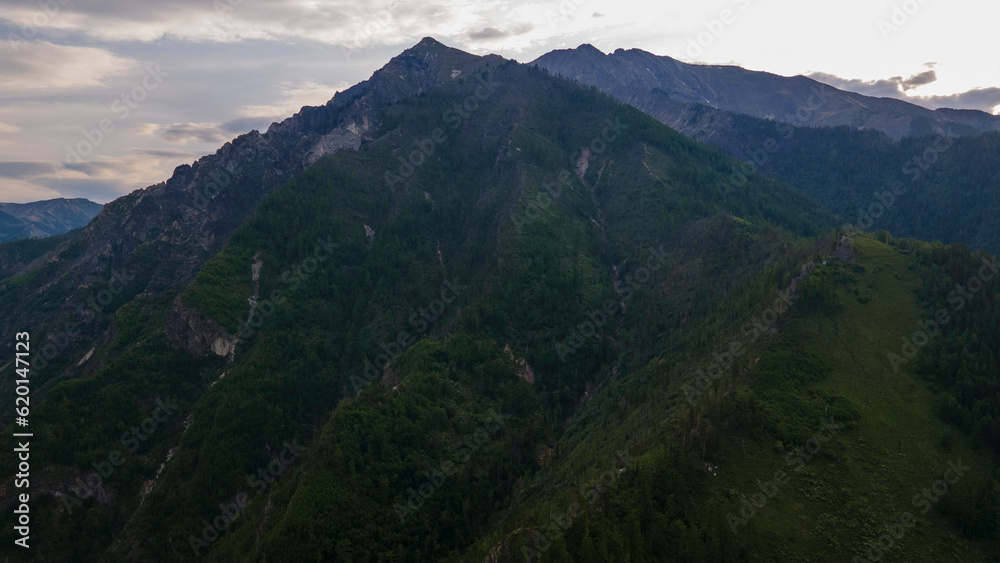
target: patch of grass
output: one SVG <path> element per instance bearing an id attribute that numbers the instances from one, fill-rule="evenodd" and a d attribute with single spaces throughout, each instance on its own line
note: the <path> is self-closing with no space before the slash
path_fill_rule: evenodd
<path id="1" fill-rule="evenodd" d="M 922 514 L 923 505 L 914 505 L 913 496 L 942 477 L 951 460 L 972 467 L 963 481 L 970 485 L 993 470 L 986 450 L 973 451 L 966 436 L 941 422 L 933 409 L 938 396 L 907 365 L 895 372 L 886 358 L 886 352 L 900 353 L 901 338 L 922 320 L 922 310 L 913 292 L 920 282 L 909 268 L 911 258 L 886 245 L 866 237 L 854 237 L 858 263 L 849 267 L 855 280 L 837 288 L 839 308 L 830 315 L 800 315 L 783 329 L 781 350 L 798 349 L 810 359 L 801 366 L 819 363 L 829 375 L 808 381 L 790 378 L 783 390 L 791 400 L 776 403 L 781 409 L 766 413 L 769 420 L 780 420 L 811 409 L 800 401 L 805 397 L 828 397 L 841 406 L 841 411 L 857 412 L 856 420 L 821 445 L 818 453 L 798 470 L 787 462 L 794 448 L 809 447 L 807 443 L 783 443 L 784 453 L 776 455 L 774 440 L 745 440 L 722 467 L 715 489 L 716 496 L 732 490 L 747 497 L 759 490 L 758 482 L 770 481 L 776 470 L 784 469 L 790 478 L 742 530 L 741 542 L 754 560 L 845 561 L 857 555 L 864 557 L 871 542 L 886 533 L 885 526 L 898 523 L 903 512 L 913 514 L 919 523 L 895 542 L 890 560 L 947 560 L 958 556 L 965 560 L 986 561 L 993 552 L 990 546 L 968 541 L 954 542 L 955 526 L 934 509 Z M 872 298 L 863 304 L 851 294 L 855 287 L 869 288 Z M 755 380 L 750 389 L 767 396 L 769 382 Z M 819 413 L 812 407 L 813 414 L 828 416 L 839 410 L 831 405 Z M 813 424 L 817 430 L 822 426 L 818 416 Z M 735 510 L 739 509 L 738 497 L 732 499 Z"/>

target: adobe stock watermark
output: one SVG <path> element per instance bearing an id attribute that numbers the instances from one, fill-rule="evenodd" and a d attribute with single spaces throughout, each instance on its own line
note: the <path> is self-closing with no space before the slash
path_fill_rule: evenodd
<path id="1" fill-rule="evenodd" d="M 62 8 L 68 5 L 73 0 L 35 0 L 38 8 L 18 29 L 19 33 L 12 32 L 8 33 L 8 44 L 15 53 L 27 48 L 28 43 L 38 36 L 40 29 L 49 25 L 50 21 L 58 15 Z"/>
<path id="2" fill-rule="evenodd" d="M 271 291 L 268 299 L 257 302 L 254 296 L 250 298 L 252 309 L 247 319 L 239 328 L 236 333 L 236 337 L 241 340 L 246 340 L 252 338 L 257 330 L 262 327 L 266 318 L 273 314 L 277 305 L 285 303 L 290 295 L 297 291 L 301 285 L 306 279 L 317 271 L 321 263 L 329 259 L 333 254 L 333 250 L 339 247 L 339 243 L 333 243 L 331 237 L 327 235 L 326 240 L 317 237 L 312 256 L 308 256 L 282 273 L 279 278 L 284 285 L 284 289 L 277 288 Z"/>
<path id="3" fill-rule="evenodd" d="M 572 501 L 565 513 L 558 513 L 550 515 L 552 522 L 543 531 L 533 530 L 534 546 L 528 545 L 522 546 L 521 552 L 526 562 L 530 563 L 535 560 L 539 560 L 555 541 L 564 536 L 581 514 L 581 507 L 579 503 Z M 621 475 L 628 469 L 630 462 L 627 452 L 619 451 L 615 453 L 611 468 L 602 472 L 594 478 L 580 485 L 579 492 L 589 505 L 593 507 L 609 488 L 617 487 L 617 482 Z"/>
<path id="4" fill-rule="evenodd" d="M 650 282 L 653 276 L 668 260 L 668 255 L 662 244 L 659 249 L 649 248 L 649 253 L 644 266 L 637 267 L 635 272 L 626 275 L 623 283 L 617 282 L 615 288 L 620 300 L 606 299 L 600 308 L 592 310 L 586 313 L 588 320 L 571 327 L 563 341 L 556 344 L 556 351 L 562 363 L 566 363 L 569 357 L 585 345 L 590 338 L 594 337 L 598 330 L 614 317 L 617 312 L 621 312 L 622 304 L 630 300 L 638 288 Z"/>
<path id="5" fill-rule="evenodd" d="M 548 9 L 546 11 L 545 16 L 552 30 L 556 31 L 562 23 L 572 19 L 578 8 L 589 0 L 559 0 L 556 10 Z"/>
<path id="6" fill-rule="evenodd" d="M 856 556 L 852 559 L 852 563 L 873 563 L 880 560 L 902 540 L 908 529 L 914 527 L 916 523 L 913 514 L 909 512 L 902 512 L 897 522 L 890 523 L 883 526 L 885 533 L 874 540 L 869 540 L 867 544 L 866 557 Z M 911 503 L 915 509 L 921 509 L 921 514 L 925 514 L 931 509 L 932 503 L 937 503 L 949 490 L 949 485 L 956 485 L 971 467 L 962 465 L 960 458 L 957 462 L 948 462 L 948 468 L 943 474 L 941 479 L 935 480 L 931 487 L 922 489 L 913 496 Z"/>
<path id="7" fill-rule="evenodd" d="M 81 334 L 80 327 L 94 319 L 96 315 L 104 312 L 105 308 L 113 302 L 116 296 L 120 294 L 127 288 L 127 284 L 134 280 L 134 274 L 119 273 L 118 275 L 113 275 L 107 286 L 96 293 L 82 303 L 77 303 L 76 313 L 82 319 L 71 326 L 67 322 L 63 330 L 47 336 L 45 344 L 37 355 L 33 355 L 31 361 L 33 370 L 43 370 L 53 360 L 69 347 L 73 339 Z M 87 314 L 90 310 L 95 314 Z"/>
<path id="8" fill-rule="evenodd" d="M 224 20 L 228 19 L 233 13 L 238 6 L 242 5 L 245 0 L 213 0 L 212 5 L 215 11 L 217 18 Z"/>
<path id="9" fill-rule="evenodd" d="M 40 354 L 33 355 L 31 359 L 31 369 L 38 371 L 43 370 L 53 360 L 69 347 L 73 339 L 81 334 L 80 325 L 84 324 L 84 320 L 71 325 L 65 324 L 63 330 L 48 336 Z"/>
<path id="10" fill-rule="evenodd" d="M 928 0 L 905 0 L 900 4 L 894 4 L 888 19 L 881 19 L 877 22 L 877 26 L 885 41 L 889 41 L 891 34 L 897 32 L 910 21 L 911 16 L 915 15 Z"/>
<path id="11" fill-rule="evenodd" d="M 377 38 L 380 34 L 389 30 L 389 25 L 393 19 L 393 11 L 397 4 L 393 2 L 388 7 L 370 16 L 368 21 L 360 30 L 356 30 L 352 45 L 366 44 Z M 345 61 L 349 63 L 354 63 L 354 55 L 360 50 L 356 47 L 351 47 L 341 44 L 341 50 Z"/>
<path id="12" fill-rule="evenodd" d="M 947 308 L 939 308 L 932 319 L 923 321 L 918 324 L 919 329 L 910 336 L 901 337 L 903 343 L 899 354 L 887 351 L 886 355 L 895 373 L 899 372 L 899 367 L 907 363 L 917 355 L 918 351 L 929 343 L 931 339 L 939 335 L 951 319 Z M 956 283 L 955 289 L 948 293 L 946 299 L 951 309 L 956 312 L 961 311 L 966 305 L 998 272 L 998 264 L 996 256 L 982 258 L 983 264 L 974 276 L 970 277 L 965 284 Z"/>
<path id="13" fill-rule="evenodd" d="M 192 534 L 188 535 L 188 542 L 196 557 L 200 556 L 202 551 L 218 540 L 239 517 L 249 504 L 250 498 L 244 491 L 237 491 L 231 503 L 223 502 L 219 504 L 220 512 L 210 520 L 204 520 L 200 538 Z M 249 486 L 255 488 L 255 496 L 262 494 L 283 475 L 307 448 L 294 439 L 290 442 L 283 442 L 283 448 L 270 463 L 256 472 L 248 475 L 246 480 Z"/>
<path id="14" fill-rule="evenodd" d="M 871 194 L 874 200 L 867 209 L 859 208 L 857 224 L 847 226 L 857 232 L 868 230 L 874 224 L 876 220 L 893 207 L 898 198 L 908 192 L 905 184 L 898 180 L 893 180 L 885 191 L 876 191 Z M 925 149 L 922 153 L 907 160 L 902 167 L 902 173 L 908 177 L 911 183 L 915 182 L 937 162 L 941 154 L 947 151 L 953 146 L 956 136 L 949 131 L 936 137 L 933 145 Z"/>
<path id="15" fill-rule="evenodd" d="M 750 156 L 739 164 L 733 164 L 731 174 L 723 181 L 717 181 L 716 186 L 724 200 L 731 193 L 736 192 L 747 184 L 749 175 L 757 172 L 767 164 L 775 154 L 781 150 L 781 146 L 777 139 L 770 137 L 759 146 L 746 152 Z M 810 87 L 810 95 L 803 104 L 797 107 L 794 113 L 786 114 L 783 121 L 775 123 L 775 129 L 787 142 L 795 135 L 795 127 L 801 126 L 807 123 L 817 111 L 821 109 L 830 98 L 830 92 L 825 84 L 818 84 Z"/>
<path id="16" fill-rule="evenodd" d="M 756 483 L 758 490 L 748 496 L 740 495 L 741 501 L 740 505 L 739 516 L 731 512 L 726 515 L 726 519 L 733 534 L 738 534 L 739 528 L 747 523 L 766 507 L 769 500 L 775 497 L 783 486 L 788 483 L 789 474 L 780 468 L 774 472 L 771 480 Z M 821 420 L 820 427 L 814 434 L 803 446 L 789 452 L 785 457 L 785 467 L 792 471 L 798 472 L 821 451 L 823 443 L 829 441 L 839 430 L 844 429 L 843 425 L 830 418 L 829 421 Z"/>
<path id="17" fill-rule="evenodd" d="M 425 307 L 412 311 L 408 319 L 409 326 L 415 331 L 412 335 L 408 330 L 401 330 L 394 341 L 379 344 L 382 351 L 373 362 L 366 358 L 363 374 L 363 378 L 357 375 L 351 375 L 350 380 L 356 394 L 360 392 L 362 388 L 373 382 L 380 380 L 390 362 L 401 354 L 410 346 L 416 342 L 417 338 L 428 330 L 430 325 L 442 317 L 449 305 L 458 299 L 462 292 L 466 290 L 469 286 L 461 285 L 456 277 L 450 281 L 446 279 L 443 283 L 439 298 L 433 300 Z"/>
<path id="18" fill-rule="evenodd" d="M 709 48 L 719 37 L 721 37 L 727 28 L 735 23 L 738 15 L 728 8 L 723 8 L 716 19 L 703 20 L 702 24 L 705 29 L 688 38 L 686 49 L 686 53 L 690 58 L 695 59 L 703 54 L 705 49 Z M 741 11 L 745 11 L 751 4 L 751 0 L 731 0 L 733 4 L 738 5 Z"/>
<path id="19" fill-rule="evenodd" d="M 525 225 L 530 221 L 538 219 L 562 194 L 564 189 L 572 189 L 573 174 L 568 169 L 559 173 L 557 180 L 545 183 L 532 202 L 528 203 L 522 214 L 511 215 L 511 219 L 519 236 L 523 234 Z M 609 119 L 605 120 L 606 125 L 599 135 L 595 136 L 587 146 L 582 146 L 570 156 L 571 167 L 576 167 L 580 158 L 585 157 L 589 160 L 590 155 L 600 155 L 606 151 L 609 144 L 615 142 L 628 127 L 617 116 L 613 122 Z"/>
<path id="20" fill-rule="evenodd" d="M 93 311 L 97 313 L 103 313 L 105 308 L 113 302 L 116 296 L 120 294 L 127 288 L 127 284 L 132 282 L 135 278 L 134 274 L 119 273 L 117 276 L 112 276 L 108 283 L 108 287 L 102 289 L 96 292 L 93 296 L 86 300 L 86 305 Z M 77 309 L 80 313 L 82 305 Z"/>
<path id="21" fill-rule="evenodd" d="M 161 70 L 159 65 L 144 65 L 146 73 L 140 83 L 124 94 L 120 96 L 111 103 L 110 111 L 119 123 L 126 120 L 137 107 L 148 98 L 149 93 L 157 89 L 169 74 Z M 115 120 L 109 116 L 100 120 L 94 129 L 82 129 L 83 138 L 74 145 L 66 145 L 67 154 L 64 161 L 66 165 L 82 164 L 85 158 L 91 155 L 117 127 Z"/>
<path id="22" fill-rule="evenodd" d="M 75 507 L 82 506 L 83 501 L 94 496 L 99 492 L 104 480 L 108 479 L 114 472 L 116 468 L 122 465 L 126 458 L 120 449 L 112 449 L 106 459 L 93 462 L 94 471 L 89 474 L 85 483 L 80 477 L 76 479 L 76 487 L 72 489 L 74 494 L 60 495 L 68 515 L 72 514 Z M 122 434 L 120 438 L 120 443 L 127 447 L 128 451 L 133 453 L 137 452 L 142 444 L 148 440 L 153 433 L 177 411 L 178 405 L 169 399 L 164 401 L 158 398 L 155 402 L 157 406 L 148 417 Z"/>
<path id="23" fill-rule="evenodd" d="M 425 481 L 416 490 L 411 487 L 407 490 L 409 494 L 405 505 L 397 503 L 392 507 L 402 525 L 407 517 L 415 513 L 439 490 L 444 486 L 448 478 L 453 476 L 469 463 L 473 455 L 484 447 L 491 439 L 492 435 L 499 431 L 511 416 L 490 409 L 485 423 L 473 433 L 462 437 L 452 445 L 451 453 L 460 459 L 457 464 L 451 460 L 446 460 L 435 470 L 424 472 Z"/>
<path id="24" fill-rule="evenodd" d="M 386 171 L 384 177 L 389 188 L 395 190 L 396 186 L 403 183 L 414 175 L 417 169 L 425 163 L 435 152 L 437 147 L 448 141 L 448 135 L 443 127 L 437 127 L 428 136 L 418 141 L 413 142 L 414 148 L 407 155 L 397 157 L 399 164 L 396 172 Z M 449 129 L 456 132 L 468 118 L 481 107 L 482 103 L 490 98 L 498 86 L 489 78 L 484 78 L 481 74 L 477 74 L 477 79 L 480 83 L 473 92 L 460 103 L 454 104 L 453 107 L 443 112 L 442 119 Z"/>
<path id="25" fill-rule="evenodd" d="M 573 177 L 571 172 L 565 170 L 559 173 L 557 180 L 545 183 L 542 189 L 537 195 L 534 202 L 529 203 L 525 209 L 523 215 L 512 215 L 511 217 L 518 235 L 524 234 L 524 225 L 529 221 L 536 219 L 541 216 L 542 212 L 546 209 L 557 199 L 562 195 L 564 189 L 573 189 L 572 185 Z"/>
<path id="26" fill-rule="evenodd" d="M 192 191 L 191 206 L 182 202 L 179 207 L 182 212 L 190 211 L 196 215 L 207 210 L 214 199 L 223 189 L 231 185 L 243 169 L 243 163 L 255 159 L 259 154 L 256 148 L 248 143 L 242 143 L 239 149 L 235 148 L 219 160 L 221 160 L 208 175 L 208 182 Z"/>
<path id="27" fill-rule="evenodd" d="M 777 291 L 777 297 L 771 307 L 764 310 L 759 317 L 755 317 L 741 327 L 741 335 L 731 341 L 727 348 L 721 354 L 716 351 L 713 355 L 713 361 L 707 368 L 697 370 L 694 385 L 682 384 L 682 391 L 690 406 L 695 406 L 696 399 L 716 381 L 724 376 L 734 360 L 746 352 L 743 340 L 748 339 L 750 344 L 756 343 L 761 334 L 770 331 L 799 297 L 798 293 L 793 293 L 790 287 L 784 291 Z"/>

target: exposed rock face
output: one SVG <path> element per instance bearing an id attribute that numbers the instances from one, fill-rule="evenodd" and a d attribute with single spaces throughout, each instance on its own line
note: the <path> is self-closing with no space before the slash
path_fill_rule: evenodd
<path id="1" fill-rule="evenodd" d="M 584 182 L 584 177 L 589 166 L 590 150 L 585 148 L 578 159 L 576 163 L 576 173 L 581 182 Z"/>
<path id="2" fill-rule="evenodd" d="M 397 388 L 401 378 L 396 370 L 391 367 L 391 362 L 385 366 L 381 380 L 381 384 L 394 390 Z"/>
<path id="3" fill-rule="evenodd" d="M 179 295 L 174 299 L 172 311 L 164 327 L 168 340 L 178 347 L 188 351 L 197 357 L 208 357 L 212 355 L 226 357 L 229 361 L 233 361 L 237 339 L 214 321 L 205 317 L 196 308 L 183 306 Z"/>
<path id="4" fill-rule="evenodd" d="M 833 257 L 838 260 L 843 261 L 851 260 L 854 255 L 854 250 L 849 238 L 845 234 L 840 240 L 834 252 Z"/>
<path id="5" fill-rule="evenodd" d="M 523 379 L 532 384 L 534 383 L 535 375 L 533 370 L 524 357 L 516 358 L 509 344 L 506 344 L 504 350 L 508 355 L 511 360 L 515 363 L 517 367 L 515 373 L 516 377 Z"/>
<path id="6" fill-rule="evenodd" d="M 800 274 L 791 280 L 789 288 L 789 292 L 793 295 L 797 294 L 797 287 L 801 281 L 809 277 L 816 268 L 815 262 L 811 262 L 806 263 L 801 267 Z"/>
<path id="7" fill-rule="evenodd" d="M 112 485 L 104 481 L 93 482 L 93 469 L 83 470 L 74 466 L 57 467 L 53 466 L 48 466 L 33 473 L 31 483 L 33 494 L 42 495 L 52 495 L 62 505 L 61 497 L 68 497 L 68 502 L 82 501 L 92 499 L 100 504 L 107 505 L 119 499 L 119 491 Z M 16 490 L 13 486 L 14 480 L 9 478 L 0 484 L 0 510 L 6 511 L 13 510 L 17 501 Z"/>
<path id="8" fill-rule="evenodd" d="M 251 280 L 254 285 L 254 293 L 248 299 L 249 306 L 249 311 L 246 323 L 248 326 L 252 320 L 258 304 L 257 301 L 259 294 L 259 281 L 260 271 L 263 265 L 263 262 L 261 258 L 261 252 L 257 251 L 253 257 L 254 261 L 251 266 Z"/>
<path id="9" fill-rule="evenodd" d="M 719 113 L 731 112 L 803 126 L 847 126 L 879 130 L 898 140 L 904 136 L 950 131 L 956 134 L 978 134 L 982 132 L 1000 130 L 1000 117 L 973 110 L 927 109 L 901 100 L 871 97 L 838 89 L 803 76 L 785 77 L 764 72 L 750 71 L 736 66 L 687 64 L 665 56 L 659 56 L 637 49 L 620 49 L 606 55 L 589 44 L 575 49 L 553 51 L 538 58 L 533 64 L 565 77 L 600 89 L 624 102 L 631 104 L 676 129 L 701 140 L 711 141 L 703 137 L 725 125 L 714 121 L 732 119 Z"/>
<path id="10" fill-rule="evenodd" d="M 317 159 L 344 147 L 357 148 L 365 140 L 372 139 L 382 122 L 382 112 L 394 104 L 450 78 L 441 65 L 470 72 L 484 64 L 503 60 L 495 56 L 481 58 L 457 51 L 428 38 L 393 59 L 369 79 L 339 93 L 324 106 L 306 107 L 290 118 L 272 124 L 264 134 L 254 131 L 240 136 L 192 164 L 177 166 L 169 180 L 131 193 L 105 205 L 99 214 L 82 230 L 43 255 L 23 255 L 0 246 L 0 279 L 37 271 L 36 277 L 0 302 L 0 332 L 11 333 L 15 321 L 18 329 L 44 333 L 52 327 L 80 323 L 78 308 L 92 286 L 107 283 L 121 271 L 139 272 L 138 281 L 121 300 L 143 295 L 176 295 L 186 287 L 209 258 L 218 253 L 233 234 L 254 212 L 262 200 Z M 215 342 L 220 335 L 188 310 L 175 308 L 170 325 L 174 339 L 188 349 L 202 353 L 232 353 L 225 341 Z M 94 340 L 83 335 L 68 346 L 82 354 L 96 344 Z M 40 302 L 51 303 L 53 295 L 68 295 L 61 308 L 41 307 Z M 62 262 L 61 268 L 42 269 L 49 262 Z"/>

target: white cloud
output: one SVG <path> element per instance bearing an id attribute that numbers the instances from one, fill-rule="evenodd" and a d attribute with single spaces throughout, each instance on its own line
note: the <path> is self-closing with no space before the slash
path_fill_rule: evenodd
<path id="1" fill-rule="evenodd" d="M 0 123 L 0 133 L 15 133 L 21 130 L 21 128 L 17 126 L 1 122 Z"/>
<path id="2" fill-rule="evenodd" d="M 245 117 L 261 117 L 283 119 L 296 113 L 304 106 L 316 106 L 323 105 L 331 99 L 335 93 L 348 87 L 347 83 L 341 83 L 335 86 L 326 85 L 310 80 L 296 82 L 283 82 L 278 84 L 279 98 L 274 104 L 260 105 L 246 105 L 240 108 L 238 113 Z"/>
<path id="3" fill-rule="evenodd" d="M 0 58 L 0 95 L 20 94 L 24 91 L 34 91 L 48 89 L 75 89 L 104 86 L 109 78 L 123 75 L 138 63 L 133 60 L 117 56 L 103 49 L 88 47 L 57 45 L 46 42 L 30 43 L 30 48 L 21 49 L 15 56 L 6 55 Z"/>
<path id="4" fill-rule="evenodd" d="M 79 164 L 54 163 L 53 172 L 35 176 L 32 180 L 36 183 L 66 193 L 76 194 L 71 197 L 85 197 L 101 203 L 109 201 L 138 189 L 158 183 L 169 177 L 174 168 L 181 164 L 190 163 L 198 158 L 197 153 L 180 151 L 162 150 L 130 149 L 127 153 L 116 156 L 100 156 Z"/>
<path id="5" fill-rule="evenodd" d="M 159 131 L 162 126 L 160 124 L 150 123 L 139 123 L 134 125 L 132 129 L 135 134 L 139 136 L 150 136 L 155 135 L 157 131 Z"/>
<path id="6" fill-rule="evenodd" d="M 155 184 L 168 177 L 173 169 L 180 164 L 195 162 L 202 154 L 198 152 L 152 149 L 132 149 L 123 155 L 97 157 L 83 163 L 67 164 L 60 161 L 42 161 L 0 162 L 0 202 L 22 202 L 63 197 L 83 197 L 103 203 L 135 190 Z"/>
<path id="7" fill-rule="evenodd" d="M 331 86 L 310 80 L 296 82 L 288 81 L 277 84 L 277 95 L 272 104 L 244 105 L 235 112 L 241 117 L 224 123 L 208 122 L 169 123 L 165 124 L 147 123 L 138 123 L 131 127 L 131 131 L 138 136 L 154 136 L 174 145 L 202 145 L 206 147 L 216 147 L 253 128 L 264 130 L 271 121 L 280 121 L 296 113 L 304 106 L 316 106 L 326 104 L 339 89 L 347 88 L 347 83 Z"/>
<path id="8" fill-rule="evenodd" d="M 68 197 L 55 189 L 33 182 L 24 180 L 8 178 L 0 178 L 0 202 L 11 203 L 24 203 L 63 197 Z"/>
<path id="9" fill-rule="evenodd" d="M 394 44 L 428 35 L 456 36 L 464 34 L 503 3 L 498 0 L 489 1 L 467 0 L 443 3 L 429 3 L 412 0 L 359 2 L 344 0 L 271 0 L 267 1 L 237 0 L 178 0 L 160 3 L 134 2 L 130 0 L 105 0 L 98 3 L 73 2 L 62 7 L 59 13 L 40 22 L 41 29 L 84 33 L 94 39 L 105 41 L 133 41 L 150 42 L 165 38 L 206 42 L 232 42 L 249 39 L 279 40 L 292 37 L 351 47 Z M 7 8 L 1 19 L 20 25 L 37 16 L 38 7 L 30 5 Z"/>

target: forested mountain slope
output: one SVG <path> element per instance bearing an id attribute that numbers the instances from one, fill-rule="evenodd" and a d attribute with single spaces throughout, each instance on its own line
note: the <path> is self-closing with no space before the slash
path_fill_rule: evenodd
<path id="1" fill-rule="evenodd" d="M 887 354 L 934 307 L 951 307 L 949 283 L 979 271 L 984 258 L 963 248 L 895 240 L 887 233 L 844 236 L 832 215 L 788 185 L 753 172 L 733 194 L 718 190 L 739 162 L 608 96 L 499 57 L 474 57 L 427 39 L 397 57 L 365 84 L 246 141 L 266 148 L 231 196 L 241 211 L 188 232 L 162 222 L 162 200 L 194 176 L 115 201 L 81 234 L 0 246 L 0 258 L 17 269 L 0 280 L 0 305 L 11 327 L 28 327 L 41 354 L 33 364 L 32 424 L 39 447 L 33 451 L 35 560 L 458 561 L 704 561 L 807 557 L 830 562 L 862 554 L 882 525 L 952 457 L 969 467 L 949 497 L 917 516 L 919 529 L 896 548 L 905 561 L 922 552 L 987 561 L 997 546 L 995 353 L 997 278 L 981 278 L 936 348 L 921 345 L 896 372 Z M 823 454 L 802 462 L 769 509 L 739 525 L 742 504 L 820 430 Z M 125 226 L 147 220 L 148 241 L 129 229 L 129 254 L 106 249 L 100 225 L 118 215 Z M 126 276 L 75 286 L 86 262 L 126 266 Z M 334 135 L 281 133 L 329 110 Z M 61 328 L 59 312 L 79 309 L 97 322 Z M 364 135 L 340 143 L 360 121 L 336 121 L 356 111 L 368 120 Z M 270 158 L 303 154 L 305 160 L 277 165 Z M 12 481 L 4 481 L 0 499 L 9 506 Z"/>

